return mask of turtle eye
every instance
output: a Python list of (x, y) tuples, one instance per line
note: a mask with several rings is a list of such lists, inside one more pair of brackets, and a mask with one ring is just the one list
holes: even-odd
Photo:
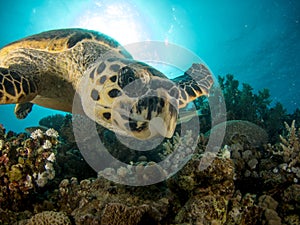
[(130, 67), (126, 66), (120, 69), (119, 74), (118, 85), (122, 88), (123, 88), (132, 82), (136, 79), (134, 72)]

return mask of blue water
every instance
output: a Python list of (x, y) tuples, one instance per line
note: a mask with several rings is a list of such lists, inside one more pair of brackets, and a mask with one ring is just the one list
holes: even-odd
[[(123, 1), (83, 0), (79, 1), (71, 0), (47, 0), (32, 1), (15, 0), (13, 1), (0, 1), (0, 47), (25, 36), (52, 29), (71, 27), (80, 27), (97, 30), (110, 35), (124, 45), (134, 42), (148, 40), (159, 40), (177, 44), (189, 49), (201, 57), (216, 75), (234, 74), (239, 81), (249, 83), (256, 91), (265, 88), (269, 88), (274, 102), (279, 101), (291, 112), (300, 105), (300, 0), (250, 0), (246, 1), (236, 0), (229, 0), (165, 1), (156, 0), (152, 1)], [(8, 129), (21, 132), (26, 127), (38, 124), (39, 119), (58, 112), (35, 106), (33, 112), (24, 120), (15, 119), (12, 105), (0, 105), (0, 122)]]

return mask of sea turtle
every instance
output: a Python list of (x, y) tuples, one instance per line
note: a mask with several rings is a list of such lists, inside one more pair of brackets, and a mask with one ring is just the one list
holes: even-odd
[(75, 93), (79, 95), (84, 113), (99, 124), (120, 134), (132, 136), (139, 139), (148, 139), (159, 134), (169, 138), (174, 134), (179, 108), (185, 107), (187, 103), (202, 95), (206, 95), (213, 83), (212, 75), (205, 65), (195, 62), (183, 75), (171, 80), (154, 68), (142, 62), (137, 61), (115, 40), (99, 32), (82, 29), (60, 29), (48, 31), (27, 37), (7, 45), (0, 49), (0, 104), (16, 104), (15, 113), (18, 118), (25, 118), (31, 110), (33, 104), (37, 104), (45, 107), (68, 112), (72, 112), (73, 101)]

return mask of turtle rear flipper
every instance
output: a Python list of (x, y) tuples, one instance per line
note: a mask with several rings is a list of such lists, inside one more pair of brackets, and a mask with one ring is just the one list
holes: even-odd
[(213, 83), (213, 79), (211, 73), (205, 65), (199, 63), (195, 63), (184, 73), (185, 74), (180, 76), (173, 79), (171, 80), (177, 84), (180, 90), (179, 97), (179, 108), (183, 108), (184, 107), (190, 102), (203, 95), (207, 95), (209, 90)]
[(32, 80), (28, 78), (23, 76), (19, 73), (6, 68), (0, 68), (0, 104), (11, 104), (16, 103), (15, 113), (18, 118), (25, 118), (30, 111), (31, 111), (32, 103), (28, 103), (35, 98), (37, 94), (37, 88), (36, 83)]

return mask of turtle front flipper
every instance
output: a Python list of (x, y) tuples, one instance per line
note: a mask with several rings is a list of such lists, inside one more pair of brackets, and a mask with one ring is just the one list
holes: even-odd
[(16, 104), (14, 111), (15, 114), (18, 119), (22, 119), (26, 118), (29, 113), (31, 112), (33, 105), (34, 104), (30, 102), (26, 102), (24, 103), (20, 103)]
[(179, 99), (179, 108), (183, 108), (184, 107), (190, 102), (203, 95), (207, 95), (209, 91), (209, 90), (213, 84), (213, 80), (211, 72), (208, 69), (205, 65), (199, 63), (195, 63), (184, 73), (185, 74), (180, 76), (173, 79), (171, 80), (177, 84), (180, 90)]
[(30, 111), (31, 111), (32, 103), (28, 103), (35, 98), (37, 94), (37, 86), (35, 82), (29, 78), (24, 76), (17, 72), (9, 69), (0, 67), (0, 104), (6, 104), (21, 103), (16, 106), (15, 113), (18, 118), (25, 118)]

